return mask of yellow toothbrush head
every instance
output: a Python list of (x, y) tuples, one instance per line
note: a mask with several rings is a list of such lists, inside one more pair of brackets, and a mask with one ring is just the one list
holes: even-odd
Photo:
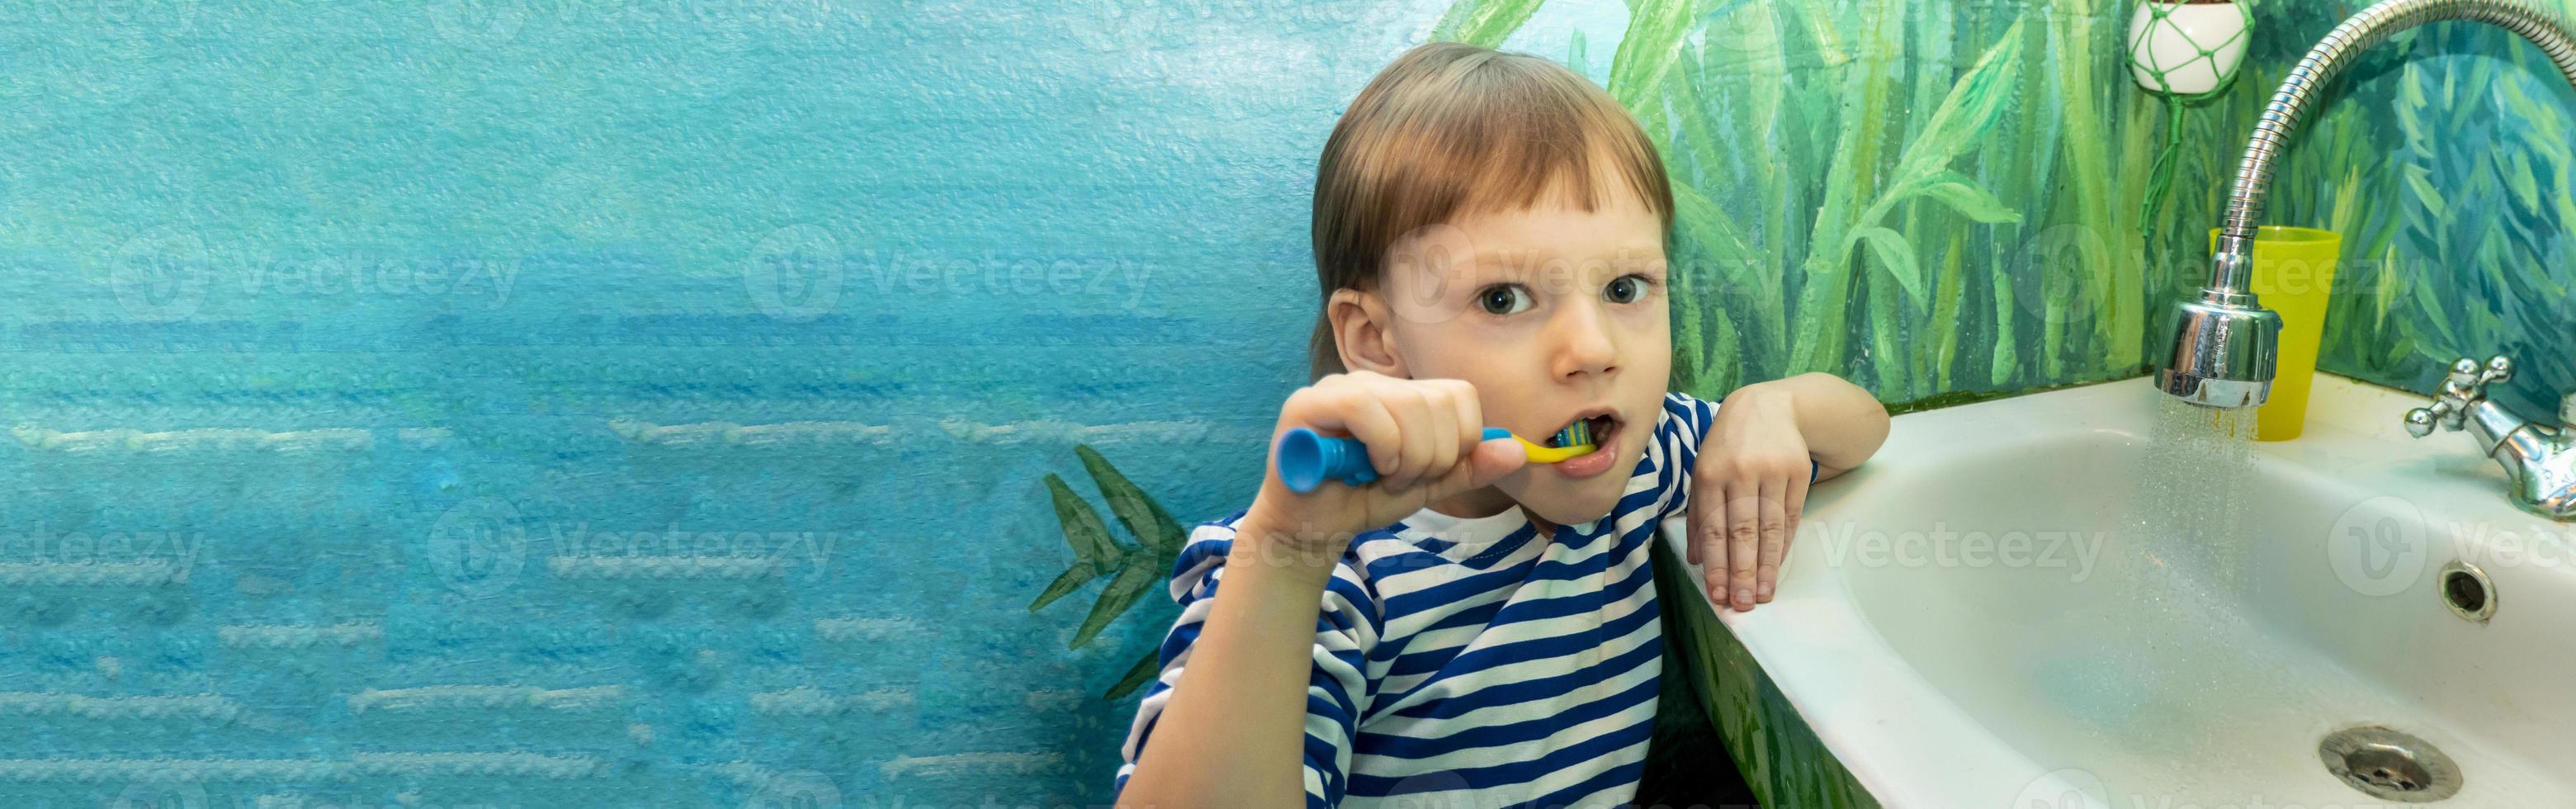
[(1550, 445), (1544, 445), (1521, 438), (1528, 461), (1536, 463), (1556, 463), (1593, 452), (1596, 448), (1588, 420), (1578, 420), (1558, 433)]

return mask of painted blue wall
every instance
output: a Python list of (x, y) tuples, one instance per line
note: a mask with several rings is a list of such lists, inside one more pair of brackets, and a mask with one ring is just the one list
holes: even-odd
[(1431, 2), (561, 2), (16, 5), (0, 33), (0, 410), (15, 439), (0, 441), (0, 804), (90, 806), (121, 797), (224, 805), (721, 803), (837, 795), (847, 805), (1053, 804), (1104, 801), (1131, 705), (1098, 698), (1169, 623), (1169, 602), (1153, 597), (1100, 643), (1065, 651), (1090, 591), (1032, 617), (1024, 606), (1070, 559), (1036, 479), (1053, 470), (1083, 481), (1070, 447), (1089, 442), (1188, 521), (1240, 507), (1274, 403), (1300, 380), (1312, 279), (1304, 235), (1312, 159), (1342, 100), (1440, 15)]

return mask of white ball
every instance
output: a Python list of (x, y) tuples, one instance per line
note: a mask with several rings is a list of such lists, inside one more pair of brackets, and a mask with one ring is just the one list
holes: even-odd
[[(2189, 96), (2217, 89), (2239, 67), (2250, 37), (2244, 13), (2233, 3), (2172, 4), (2141, 0), (2136, 6), (2127, 37), (2133, 79), (2145, 89)], [(2159, 84), (2154, 72), (2164, 71), (2164, 84)]]

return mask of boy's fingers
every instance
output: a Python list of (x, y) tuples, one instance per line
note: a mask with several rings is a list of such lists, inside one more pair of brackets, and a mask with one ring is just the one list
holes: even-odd
[(1352, 395), (1337, 406), (1323, 408), (1324, 412), (1315, 420), (1315, 427), (1345, 431), (1365, 445), (1373, 470), (1382, 478), (1395, 469), (1399, 448), (1395, 439), (1400, 434), (1393, 414), (1376, 398), (1363, 395)]
[(1482, 436), (1484, 422), (1481, 415), (1481, 404), (1473, 386), (1460, 380), (1451, 401), (1456, 410), (1463, 451), (1472, 454), (1475, 446), (1484, 440)]
[(1435, 479), (1425, 490), (1425, 503), (1468, 492), (1488, 485), (1526, 464), (1526, 455), (1516, 442), (1498, 439), (1477, 444), (1460, 463)]
[(1520, 469), (1528, 463), (1526, 452), (1516, 439), (1507, 438), (1479, 442), (1470, 453), (1468, 461), (1474, 471), (1467, 490), (1484, 487)]
[(1429, 409), (1420, 394), (1412, 391), (1391, 391), (1384, 397), (1398, 424), (1400, 435), (1395, 442), (1399, 448), (1396, 468), (1387, 478), (1385, 485), (1392, 491), (1417, 486), (1431, 469), (1434, 436), (1427, 428)]
[(1771, 600), (1775, 579), (1785, 551), (1786, 539), (1784, 532), (1785, 520), (1783, 505), (1786, 483), (1783, 479), (1765, 482), (1760, 504), (1760, 525), (1761, 539), (1757, 566), (1754, 599), (1756, 603), (1766, 603)]
[[(1710, 567), (1723, 568), (1726, 563), (1722, 538), (1726, 512), (1724, 488), (1720, 478), (1711, 474), (1693, 474), (1690, 483), (1688, 515), (1692, 541), (1688, 543), (1691, 553), (1697, 555), (1691, 561)], [(1722, 591), (1711, 587), (1712, 598)]]
[(1748, 485), (1738, 484), (1729, 487), (1727, 505), (1728, 586), (1730, 602), (1739, 610), (1751, 609), (1759, 548), (1758, 521), (1759, 517), (1758, 490)]
[(1445, 390), (1429, 394), (1426, 403), (1426, 429), (1432, 448), (1427, 468), (1430, 474), (1442, 474), (1458, 466), (1462, 454), (1473, 446), (1460, 443), (1457, 408)]
[(1697, 533), (1694, 544), (1702, 555), (1704, 585), (1713, 607), (1723, 608), (1728, 600), (1726, 581), (1728, 573), (1728, 554), (1725, 533), (1727, 510), (1722, 496), (1707, 499), (1702, 519), (1696, 523)]
[[(1787, 492), (1783, 499), (1783, 509), (1785, 524), (1785, 531), (1780, 554), (1780, 564), (1785, 565), (1787, 550), (1794, 545), (1802, 516), (1804, 502), (1811, 484), (1806, 480), (1793, 474), (1788, 482)], [(1776, 577), (1767, 581), (1759, 596), (1767, 603), (1776, 583)]]

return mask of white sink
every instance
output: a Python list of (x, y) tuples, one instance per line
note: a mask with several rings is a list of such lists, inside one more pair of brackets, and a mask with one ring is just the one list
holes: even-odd
[[(1773, 604), (1720, 617), (1836, 759), (1882, 804), (1893, 807), (2380, 806), (2329, 773), (2316, 750), (2325, 734), (2354, 725), (2382, 725), (2429, 741), (2458, 765), (2463, 787), (2439, 806), (2576, 806), (2576, 609), (2576, 556), (2565, 526), (2517, 511), (2503, 498), (2503, 474), (2459, 432), (2412, 440), (2398, 419), (2425, 398), (2320, 375), (2303, 438), (2255, 445), (2241, 517), (2216, 543), (2184, 540), (2142, 516), (2161, 507), (2143, 493), (2161, 395), (2139, 379), (1899, 416), (1884, 450), (1863, 469), (1816, 489)], [(2453, 614), (2439, 591), (2439, 567), (2459, 557), (2477, 564), (2493, 582), (2496, 612), (2483, 624)]]

